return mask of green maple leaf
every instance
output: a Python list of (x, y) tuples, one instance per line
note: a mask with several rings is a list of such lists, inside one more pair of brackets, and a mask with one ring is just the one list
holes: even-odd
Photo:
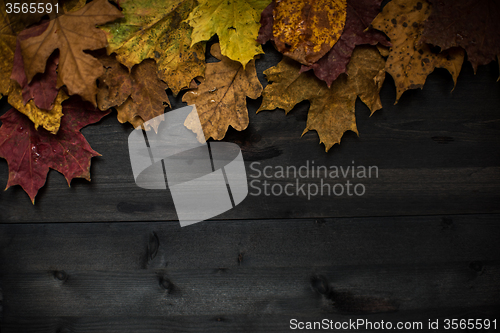
[(200, 0), (198, 5), (191, 13), (186, 21), (193, 29), (191, 46), (201, 41), (209, 40), (214, 34), (218, 34), (222, 55), (239, 62), (244, 66), (258, 54), (263, 53), (261, 46), (256, 41), (260, 25), (260, 21), (261, 13), (271, 1), (269, 0)]
[(126, 0), (119, 3), (123, 11), (124, 18), (101, 27), (108, 37), (107, 54), (116, 53), (118, 60), (130, 69), (137, 64), (148, 58), (155, 59), (158, 67), (158, 75), (172, 90), (176, 95), (180, 90), (188, 87), (193, 78), (205, 75), (205, 46), (203, 42), (192, 46), (191, 35), (192, 29), (187, 23), (183, 22), (196, 5), (196, 0)]

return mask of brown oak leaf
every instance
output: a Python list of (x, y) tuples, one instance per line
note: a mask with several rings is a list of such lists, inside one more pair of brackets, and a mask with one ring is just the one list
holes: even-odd
[(107, 43), (105, 33), (95, 27), (96, 25), (105, 23), (122, 17), (121, 12), (106, 0), (96, 0), (87, 4), (82, 8), (74, 12), (69, 12), (50, 21), (48, 27), (41, 35), (20, 41), (27, 79), (30, 83), (35, 74), (44, 72), (47, 60), (55, 49), (59, 49), (60, 56), (57, 87), (66, 86), (70, 95), (79, 95), (96, 106), (96, 98), (97, 88), (95, 82), (104, 72), (103, 68), (99, 61), (83, 51), (104, 48)]
[(80, 132), (81, 128), (98, 121), (107, 114), (94, 108), (88, 103), (84, 103), (78, 98), (74, 98), (64, 103), (64, 115), (58, 133), (54, 135), (43, 129), (36, 130), (30, 120), (25, 116), (13, 109), (0, 117), (2, 124), (0, 128), (0, 156), (7, 160), (9, 168), (9, 176), (7, 188), (19, 184), (29, 196), (33, 204), (38, 191), (45, 183), (49, 168), (55, 169), (64, 175), (69, 186), (73, 178), (84, 178), (90, 181), (90, 161), (93, 156), (101, 156), (93, 150)]
[[(151, 59), (147, 59), (139, 64), (134, 66), (130, 75), (132, 84), (130, 97), (122, 104), (117, 107), (118, 115), (118, 120), (123, 123), (128, 121), (136, 128), (148, 121), (148, 124), (152, 125), (156, 132), (163, 117), (155, 117), (164, 115), (165, 109), (165, 104), (170, 105), (168, 97), (165, 90), (168, 88), (167, 84), (158, 78), (157, 71), (157, 67), (155, 61)], [(152, 122), (148, 120), (155, 118), (157, 119)]]
[(433, 51), (430, 46), (425, 43), (419, 43), (424, 28), (424, 24), (431, 12), (431, 5), (422, 0), (393, 0), (384, 7), (382, 13), (377, 16), (372, 23), (373, 27), (386, 33), (392, 43), (386, 65), (386, 71), (391, 74), (395, 82), (397, 91), (396, 104), (404, 90), (422, 88), (428, 75), (433, 72), (435, 68), (444, 68), (448, 70), (456, 83), (464, 58), (463, 49), (455, 48), (439, 53)]
[(494, 61), (496, 56), (500, 55), (500, 1), (496, 0), (428, 0), (432, 5), (432, 11), (426, 23), (421, 42), (429, 43), (438, 46), (444, 51), (453, 47), (463, 47), (467, 53), (468, 59), (472, 64), (475, 72), (477, 69), (478, 65), (484, 65)]
[(219, 44), (214, 44), (211, 49), (211, 55), (222, 61), (213, 63), (208, 63), (205, 74), (205, 80), (195, 89), (188, 91), (183, 97), (183, 101), (190, 105), (195, 104), (201, 124), (207, 140), (211, 137), (216, 140), (221, 140), (225, 135), (230, 125), (238, 131), (246, 129), (249, 123), (248, 112), (246, 104), (246, 96), (254, 99), (258, 98), (262, 92), (262, 86), (257, 78), (255, 66), (255, 59), (248, 62), (244, 69), (241, 63), (232, 60), (226, 57), (221, 55)]
[(31, 37), (39, 35), (45, 30), (48, 25), (48, 21), (42, 24), (22, 31), (17, 38), (16, 48), (13, 63), (13, 68), (11, 78), (17, 81), (22, 88), (23, 102), (26, 104), (29, 100), (33, 99), (35, 105), (39, 108), (47, 110), (51, 109), (56, 97), (58, 93), (57, 84), (57, 71), (56, 71), (59, 59), (58, 53), (54, 52), (49, 58), (47, 62), (47, 66), (44, 73), (40, 73), (36, 74), (32, 81), (28, 84), (25, 73), (23, 60), (21, 52), (20, 40), (24, 40)]
[(328, 53), (311, 66), (302, 66), (301, 71), (314, 70), (314, 74), (320, 79), (326, 82), (329, 87), (340, 74), (345, 72), (353, 51), (356, 45), (368, 44), (373, 45), (380, 44), (384, 46), (391, 46), (384, 34), (378, 31), (372, 29), (368, 29), (370, 24), (380, 11), (380, 7), (382, 0), (347, 0), (347, 14), (345, 27), (340, 38)]
[(339, 143), (344, 133), (349, 130), (358, 134), (355, 116), (355, 103), (358, 96), (366, 104), (372, 113), (382, 107), (379, 93), (385, 78), (385, 61), (375, 46), (357, 46), (353, 53), (345, 74), (341, 74), (333, 83), (329, 89), (324, 82), (319, 80), (311, 73), (300, 73), (300, 65), (289, 59), (285, 58), (276, 66), (269, 69), (264, 72), (268, 80), (273, 82), (264, 88), (262, 105), (257, 112), (282, 108), (287, 113), (297, 104), (305, 99), (311, 102), (308, 114), (307, 123), (303, 135), (310, 130), (317, 130), (320, 139), (320, 143), (324, 143), (326, 152), (335, 144)]
[(340, 37), (345, 25), (346, 15), (346, 0), (282, 0), (277, 2), (273, 12), (274, 19), (273, 28), (274, 41), (278, 50), (287, 56), (305, 65), (311, 65), (321, 58), (330, 50)]

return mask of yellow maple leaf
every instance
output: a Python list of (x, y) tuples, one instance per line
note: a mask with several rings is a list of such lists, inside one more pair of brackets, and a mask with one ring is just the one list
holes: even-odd
[(252, 60), (255, 55), (263, 53), (261, 46), (256, 41), (260, 25), (260, 21), (261, 13), (272, 0), (199, 0), (199, 4), (190, 14), (186, 21), (193, 29), (191, 46), (201, 41), (207, 41), (216, 33), (219, 38), (221, 53), (232, 60), (240, 62), (245, 69), (246, 64)]

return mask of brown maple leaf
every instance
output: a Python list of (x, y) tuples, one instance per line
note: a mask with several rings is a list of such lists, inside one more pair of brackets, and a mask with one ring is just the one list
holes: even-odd
[(500, 54), (500, 1), (496, 0), (428, 0), (432, 5), (432, 11), (426, 23), (421, 41), (438, 46), (443, 50), (458, 46), (464, 48), (467, 53), (468, 59), (472, 64), (475, 72), (478, 66), (490, 63)]
[(273, 28), (274, 41), (278, 50), (287, 56), (305, 65), (311, 65), (321, 58), (330, 50), (340, 37), (345, 25), (346, 15), (346, 0), (282, 0), (277, 2), (273, 12), (274, 19)]
[(82, 8), (74, 12), (70, 12), (51, 20), (47, 28), (41, 35), (21, 41), (22, 52), (27, 79), (30, 83), (35, 74), (44, 72), (47, 60), (55, 49), (59, 49), (60, 57), (57, 87), (66, 86), (70, 95), (78, 94), (95, 105), (97, 89), (95, 82), (103, 73), (103, 68), (99, 61), (83, 51), (104, 48), (107, 43), (105, 33), (95, 27), (96, 25), (105, 23), (122, 17), (121, 12), (106, 0), (96, 0), (89, 3)]
[(78, 98), (74, 98), (64, 103), (64, 115), (58, 133), (54, 135), (43, 129), (36, 130), (30, 120), (25, 116), (13, 109), (0, 117), (2, 124), (0, 128), (0, 156), (7, 160), (9, 168), (9, 176), (7, 188), (16, 185), (20, 185), (26, 191), (33, 203), (38, 190), (44, 185), (50, 167), (64, 174), (69, 186), (73, 178), (84, 178), (90, 181), (90, 159), (95, 156), (101, 156), (93, 150), (80, 132), (81, 128), (98, 121), (107, 114), (94, 108), (88, 103), (84, 103)]
[(132, 80), (128, 69), (118, 61), (114, 55), (109, 56), (105, 55), (98, 56), (98, 58), (104, 68), (104, 74), (98, 79), (99, 85), (97, 95), (97, 104), (100, 109), (104, 110), (121, 105), (125, 102), (132, 92)]
[(197, 109), (198, 114), (205, 136), (205, 140), (211, 137), (217, 140), (223, 139), (230, 125), (238, 131), (244, 130), (249, 124), (248, 111), (246, 105), (246, 96), (254, 99), (258, 98), (262, 92), (262, 86), (257, 78), (255, 66), (255, 59), (248, 62), (245, 68), (239, 63), (221, 55), (219, 44), (214, 44), (211, 49), (211, 55), (222, 61), (207, 64), (205, 75), (205, 80), (195, 89), (188, 91), (183, 97), (183, 101), (190, 105), (195, 104)]
[(349, 130), (358, 133), (356, 125), (355, 112), (355, 103), (358, 96), (366, 104), (372, 113), (382, 107), (379, 93), (385, 78), (384, 66), (385, 62), (375, 46), (357, 46), (353, 53), (345, 74), (340, 75), (329, 88), (310, 73), (300, 73), (300, 64), (285, 58), (276, 66), (269, 69), (264, 72), (268, 80), (272, 82), (265, 89), (263, 93), (263, 103), (257, 112), (282, 108), (287, 113), (297, 104), (304, 100), (309, 100), (311, 104), (308, 114), (307, 123), (303, 135), (310, 130), (317, 130), (320, 139), (320, 143), (324, 143), (326, 152), (335, 144), (339, 143), (344, 133)]
[(43, 23), (43, 24), (24, 30), (18, 35), (13, 63), (13, 68), (11, 78), (18, 82), (22, 89), (23, 101), (25, 105), (29, 100), (33, 100), (35, 105), (39, 108), (47, 110), (51, 109), (58, 93), (57, 84), (57, 73), (56, 71), (59, 60), (59, 56), (57, 52), (54, 52), (49, 58), (47, 62), (47, 67), (44, 72), (36, 74), (32, 81), (28, 84), (21, 52), (20, 40), (25, 40), (25, 39), (40, 35), (48, 26), (48, 22)]
[[(151, 59), (147, 59), (138, 64), (133, 67), (130, 76), (131, 80), (130, 97), (122, 104), (117, 107), (118, 115), (118, 119), (121, 123), (130, 122), (136, 128), (147, 122), (157, 131), (158, 126), (164, 117), (157, 117), (163, 115), (165, 111), (165, 104), (170, 106), (169, 100), (165, 90), (168, 88), (167, 84), (158, 78), (157, 71), (157, 67), (155, 61)], [(148, 121), (155, 118), (155, 121)], [(120, 69), (115, 72), (120, 72)]]
[(371, 25), (376, 29), (383, 31), (390, 39), (392, 45), (386, 65), (386, 71), (391, 74), (395, 82), (397, 91), (396, 104), (404, 90), (422, 88), (428, 75), (433, 72), (435, 68), (446, 68), (451, 74), (455, 83), (460, 72), (464, 57), (463, 49), (456, 48), (440, 53), (434, 52), (429, 45), (420, 42), (421, 35), (424, 29), (424, 23), (429, 16), (431, 9), (429, 4), (422, 0), (393, 0), (386, 5), (381, 13), (374, 20)]

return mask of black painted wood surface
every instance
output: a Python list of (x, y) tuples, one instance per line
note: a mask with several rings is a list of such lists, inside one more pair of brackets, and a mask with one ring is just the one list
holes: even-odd
[[(452, 93), (453, 83), (447, 71), (438, 70), (429, 77), (424, 89), (406, 92), (396, 106), (393, 80), (388, 76), (381, 95), (384, 108), (370, 117), (367, 108), (358, 101), (356, 111), (359, 137), (350, 132), (327, 154), (314, 131), (300, 137), (306, 122), (308, 102), (301, 103), (287, 117), (281, 110), (254, 114), (261, 100), (249, 101), (250, 127), (243, 132), (229, 131), (226, 140), (240, 144), (249, 174), (252, 161), (264, 166), (301, 166), (311, 160), (317, 165), (358, 165), (379, 167), (379, 177), (363, 180), (367, 193), (362, 196), (319, 197), (249, 196), (238, 207), (211, 220), (183, 228), (179, 226), (169, 191), (142, 190), (134, 184), (126, 142), (132, 127), (118, 123), (114, 114), (82, 131), (90, 143), (103, 156), (92, 160), (92, 182), (76, 179), (68, 189), (63, 176), (52, 170), (34, 206), (19, 186), (0, 192), (0, 266), (1, 332), (289, 332), (289, 319), (346, 321), (360, 319), (392, 322), (479, 318), (500, 319), (500, 88), (497, 64), (480, 67), (476, 76), (467, 62)], [(278, 62), (279, 56), (267, 45), (265, 54), (257, 63), (258, 73)], [(6, 185), (8, 170), (6, 160), (0, 160), (0, 183)], [(270, 179), (283, 185), (296, 179)], [(173, 104), (181, 107), (179, 96)]]

